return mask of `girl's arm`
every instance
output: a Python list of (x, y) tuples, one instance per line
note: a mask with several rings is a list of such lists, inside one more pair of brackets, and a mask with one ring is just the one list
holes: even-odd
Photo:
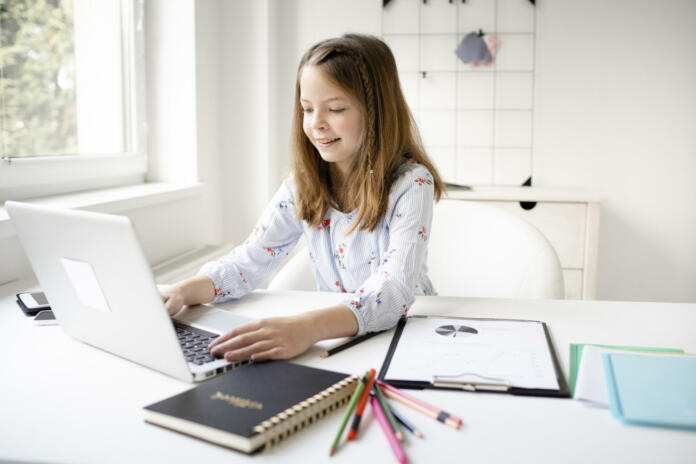
[(303, 353), (313, 344), (321, 340), (356, 335), (358, 328), (358, 322), (352, 311), (346, 306), (342, 304), (306, 312), (298, 315), (283, 317), (277, 317), (262, 319), (245, 324), (230, 331), (210, 344), (209, 349), (214, 356), (224, 356), (227, 361), (250, 359), (254, 361), (261, 361), (269, 359), (288, 359)]
[(294, 204), (294, 184), (292, 178), (286, 178), (265, 209), (256, 227), (244, 244), (237, 246), (228, 254), (217, 260), (205, 264), (196, 277), (182, 281), (167, 289), (160, 289), (168, 311), (172, 315), (179, 311), (184, 305), (189, 305), (214, 302), (218, 303), (229, 299), (242, 297), (262, 284), (296, 244), (303, 232), (301, 221), (297, 219)]

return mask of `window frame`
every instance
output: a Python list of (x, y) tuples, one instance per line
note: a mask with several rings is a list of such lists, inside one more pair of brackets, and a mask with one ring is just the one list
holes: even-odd
[(0, 204), (6, 200), (19, 200), (86, 190), (142, 183), (146, 180), (148, 164), (147, 156), (146, 81), (144, 0), (120, 0), (122, 37), (122, 52), (124, 103), (125, 152), (117, 153), (40, 157), (0, 158)]

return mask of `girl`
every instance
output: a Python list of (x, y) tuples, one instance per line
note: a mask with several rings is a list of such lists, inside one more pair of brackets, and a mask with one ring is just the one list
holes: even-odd
[(234, 329), (215, 340), (210, 346), (211, 354), (231, 360), (288, 359), (303, 352), (319, 340), (360, 334), (392, 327), (411, 305), (415, 294), (430, 295), (433, 289), (426, 272), (426, 253), (434, 200), (440, 198), (444, 186), (421, 144), (418, 132), (400, 88), (394, 57), (385, 43), (375, 37), (347, 34), (342, 37), (323, 41), (310, 48), (302, 58), (298, 68), (293, 129), (292, 173), (283, 183), (265, 210), (257, 226), (246, 242), (216, 262), (207, 263), (196, 277), (178, 283), (162, 294), (169, 313), (174, 314), (184, 306), (240, 298), (264, 282), (304, 233), (307, 242), (319, 291), (343, 292), (345, 296), (341, 304), (292, 316), (258, 320)]

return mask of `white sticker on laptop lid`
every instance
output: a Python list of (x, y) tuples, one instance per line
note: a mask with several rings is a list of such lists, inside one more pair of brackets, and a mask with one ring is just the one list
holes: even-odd
[(72, 284), (78, 298), (82, 304), (88, 308), (104, 312), (111, 312), (97, 279), (96, 275), (91, 264), (86, 262), (67, 258), (60, 259), (68, 277)]

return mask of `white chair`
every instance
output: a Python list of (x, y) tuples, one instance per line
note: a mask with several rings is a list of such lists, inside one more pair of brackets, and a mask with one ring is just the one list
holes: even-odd
[[(444, 296), (562, 299), (564, 295), (564, 283), (560, 263), (554, 249), (545, 237), (535, 227), (511, 213), (477, 202), (443, 200), (435, 205), (428, 247), (428, 273), (437, 293)], [(316, 285), (307, 250), (305, 245), (278, 271), (269, 284), (268, 289), (281, 290), (316, 290)]]
[(305, 242), (302, 240), (293, 251), (293, 255), (288, 258), (282, 266), (271, 279), (267, 289), (272, 290), (316, 290), (317, 287), (308, 250)]
[(428, 273), (438, 295), (449, 296), (558, 299), (564, 298), (564, 282), (561, 266), (555, 250), (542, 233), (531, 224), (509, 212), (478, 202), (455, 200), (442, 200), (434, 206), (433, 222), (428, 247)]

